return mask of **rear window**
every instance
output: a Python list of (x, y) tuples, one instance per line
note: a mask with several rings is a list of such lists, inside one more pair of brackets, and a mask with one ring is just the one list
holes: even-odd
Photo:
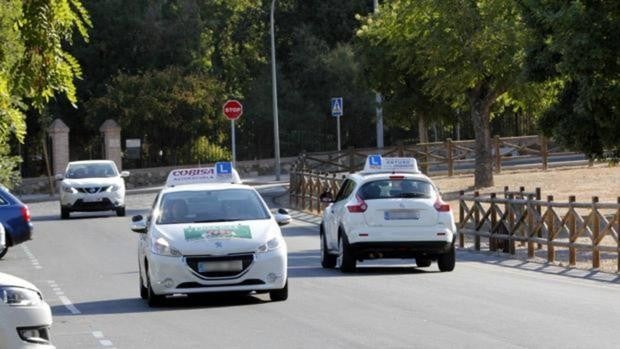
[(362, 186), (358, 192), (358, 195), (365, 200), (381, 199), (400, 198), (431, 198), (434, 189), (431, 183), (422, 180), (408, 179), (386, 179), (384, 180), (379, 180), (366, 183)]

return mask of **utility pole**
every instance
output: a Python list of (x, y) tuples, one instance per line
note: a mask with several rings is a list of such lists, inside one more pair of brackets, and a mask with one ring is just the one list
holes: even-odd
[(272, 0), (271, 4), (270, 17), (271, 50), (272, 80), (272, 99), (273, 111), (274, 133), (274, 142), (275, 164), (275, 180), (279, 182), (281, 173), (280, 154), (279, 134), (278, 117), (277, 87), (276, 76), (276, 64), (275, 45), (274, 22), (274, 18), (275, 0)]
[[(375, 96), (376, 106), (376, 126), (377, 144), (377, 148), (384, 148), (384, 137), (383, 116), (383, 112), (381, 104), (382, 102), (382, 97), (380, 93), (376, 92)], [(373, 0), (373, 9), (374, 13), (378, 13), (378, 0)]]

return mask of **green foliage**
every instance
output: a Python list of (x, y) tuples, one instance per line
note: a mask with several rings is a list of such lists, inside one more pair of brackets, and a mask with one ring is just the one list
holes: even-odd
[(199, 138), (206, 135), (210, 143), (219, 144), (225, 139), (223, 131), (226, 123), (221, 115), (218, 84), (214, 79), (206, 75), (193, 72), (187, 72), (177, 67), (169, 67), (163, 70), (156, 70), (134, 75), (119, 73), (108, 86), (107, 93), (102, 97), (92, 99), (86, 104), (92, 124), (100, 124), (106, 119), (114, 115), (128, 138), (147, 138), (150, 143), (150, 156), (155, 158), (160, 150), (164, 150), (164, 155), (169, 163), (188, 163), (192, 161), (189, 152), (183, 152)]
[(528, 51), (527, 66), (528, 77), (535, 81), (548, 81), (559, 80), (564, 81), (562, 92), (556, 102), (540, 120), (540, 126), (547, 135), (554, 137), (570, 149), (582, 151), (592, 157), (618, 156), (620, 152), (620, 140), (617, 136), (620, 132), (620, 62), (617, 57), (620, 50), (620, 41), (617, 34), (620, 30), (620, 1), (592, 1), (574, 0), (562, 2), (535, 0), (522, 0), (523, 13), (530, 26), (535, 29), (536, 41), (531, 44)]
[(191, 157), (190, 160), (193, 163), (210, 163), (220, 161), (227, 161), (231, 160), (231, 154), (229, 149), (226, 149), (210, 141), (208, 137), (202, 136), (196, 139), (191, 145), (189, 151)]

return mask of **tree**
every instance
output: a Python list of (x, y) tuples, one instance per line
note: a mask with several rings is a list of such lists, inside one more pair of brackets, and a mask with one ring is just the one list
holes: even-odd
[(449, 0), (395, 0), (382, 6), (378, 15), (367, 18), (361, 29), (360, 35), (376, 42), (387, 41), (394, 57), (394, 65), (418, 74), (423, 82), (425, 92), (433, 97), (455, 102), (464, 96), (468, 103), (476, 140), (475, 187), (493, 186), (490, 122), (491, 110), (498, 98), (522, 82), (524, 51), (529, 36), (528, 29), (520, 18), (520, 12), (514, 1), (501, 1), (483, 0), (471, 1)]
[(528, 47), (527, 66), (528, 78), (534, 81), (558, 81), (562, 84), (559, 97), (538, 122), (545, 135), (552, 136), (570, 149), (585, 152), (590, 158), (610, 156), (620, 159), (620, 66), (618, 55), (620, 48), (620, 2), (616, 1), (595, 1), (575, 0), (559, 2), (536, 0), (521, 0), (524, 17), (535, 35), (536, 40)]
[(0, 182), (10, 185), (17, 177), (13, 170), (20, 160), (16, 157), (8, 157), (10, 149), (8, 145), (13, 138), (19, 142), (23, 141), (26, 132), (24, 111), (32, 106), (40, 115), (50, 99), (59, 94), (64, 95), (72, 103), (76, 103), (75, 79), (82, 75), (78, 62), (63, 48), (63, 44), (71, 43), (76, 30), (84, 39), (88, 39), (87, 28), (90, 24), (89, 16), (79, 0), (59, 0), (55, 1), (35, 0), (26, 1), (14, 0), (5, 0), (0, 6), (0, 35), (3, 39), (0, 45)]

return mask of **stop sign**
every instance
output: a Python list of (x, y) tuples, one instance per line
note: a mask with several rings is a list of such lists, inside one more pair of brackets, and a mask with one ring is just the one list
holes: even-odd
[(235, 100), (227, 100), (223, 106), (223, 112), (228, 119), (232, 121), (237, 120), (243, 113), (243, 107), (241, 103), (239, 101)]

